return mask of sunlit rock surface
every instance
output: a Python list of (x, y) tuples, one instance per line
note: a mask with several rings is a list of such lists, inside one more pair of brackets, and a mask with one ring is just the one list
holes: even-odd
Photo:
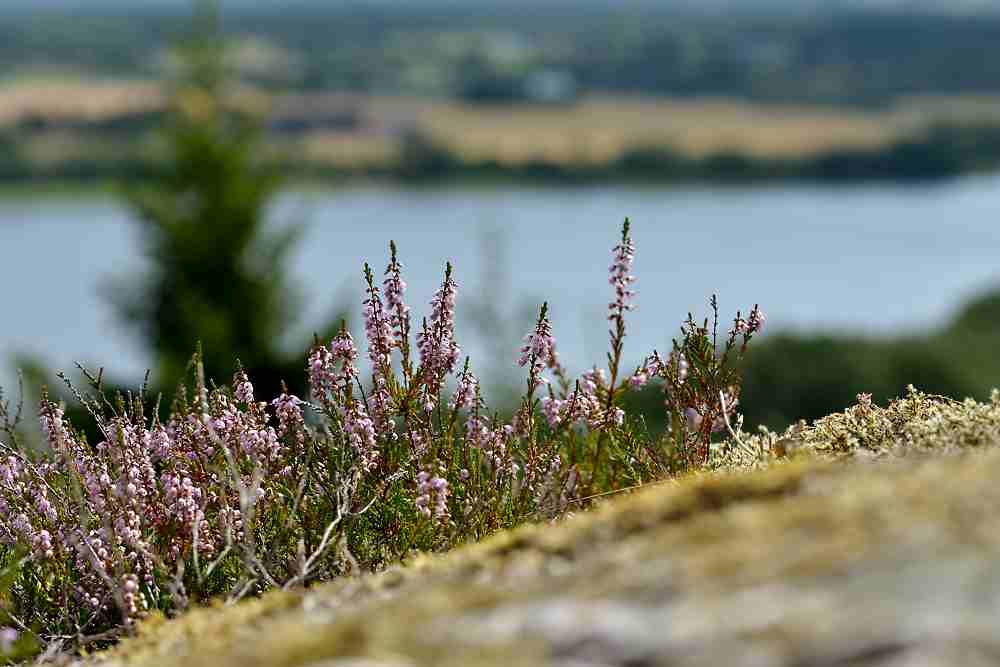
[(117, 665), (380, 667), (415, 665), (705, 666), (1000, 665), (1000, 447), (1000, 396), (988, 404), (949, 402), (913, 393), (885, 409), (860, 405), (808, 428), (741, 439), (715, 454), (717, 471), (657, 485), (553, 525), (531, 526), (444, 555), (424, 557), (380, 574), (335, 582), (303, 592), (274, 594), (227, 608), (197, 610), (177, 620), (147, 622), (141, 634), (99, 659)]

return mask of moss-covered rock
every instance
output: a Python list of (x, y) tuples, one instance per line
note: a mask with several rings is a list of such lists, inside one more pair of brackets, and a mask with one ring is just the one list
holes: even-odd
[(655, 485), (551, 525), (529, 526), (444, 555), (417, 557), (405, 565), (378, 574), (337, 581), (306, 591), (273, 594), (225, 608), (200, 609), (175, 620), (146, 622), (138, 635), (97, 660), (119, 666), (181, 665), (185, 667), (467, 665), (908, 665), (997, 664), (1000, 652), (1000, 447), (1000, 395), (988, 404), (960, 403), (913, 393), (884, 409), (863, 404), (807, 427), (743, 438), (716, 451), (715, 471)]

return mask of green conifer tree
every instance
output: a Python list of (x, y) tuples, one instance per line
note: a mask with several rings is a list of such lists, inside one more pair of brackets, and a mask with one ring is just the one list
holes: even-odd
[(164, 131), (165, 164), (159, 179), (126, 191), (126, 199), (141, 223), (142, 235), (153, 267), (145, 276), (123, 278), (112, 296), (121, 319), (138, 330), (156, 354), (155, 381), (166, 389), (183, 376), (197, 341), (201, 343), (206, 375), (226, 382), (238, 358), (266, 397), (279, 389), (282, 380), (295, 390), (302, 390), (305, 340), (289, 346), (285, 333), (297, 314), (297, 301), (287, 279), (289, 254), (300, 233), (297, 226), (276, 231), (266, 225), (265, 214), (281, 182), (274, 169), (263, 162), (257, 115), (237, 105), (227, 80), (218, 9), (212, 2), (198, 4), (194, 34), (180, 49), (182, 69), (169, 88), (170, 106)]

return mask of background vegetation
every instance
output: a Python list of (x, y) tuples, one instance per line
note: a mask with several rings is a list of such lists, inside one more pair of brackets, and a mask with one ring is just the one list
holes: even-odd
[[(285, 88), (409, 92), (515, 99), (528, 93), (518, 84), (543, 69), (567, 72), (580, 90), (608, 90), (696, 96), (714, 95), (768, 101), (885, 106), (902, 96), (927, 94), (994, 93), (1000, 86), (1000, 64), (984, 56), (1000, 38), (1000, 16), (988, 11), (959, 13), (943, 2), (926, 10), (863, 10), (824, 3), (825, 11), (808, 10), (804, 4), (742, 3), (723, 14), (686, 10), (678, 3), (634, 2), (612, 8), (602, 3), (575, 2), (571, 13), (558, 3), (482, 2), (401, 4), (296, 2), (291, 11), (266, 3), (226, 3), (225, 31), (240, 39), (244, 75), (255, 82)], [(30, 69), (71, 64), (80, 71), (127, 77), (158, 75), (166, 64), (167, 45), (186, 32), (189, 17), (185, 4), (140, 6), (20, 11), (14, 6), (0, 12), (0, 73), (8, 75)]]
[[(1000, 292), (988, 291), (963, 307), (953, 320), (942, 328), (918, 334), (879, 337), (804, 333), (774, 332), (757, 341), (747, 361), (740, 407), (748, 424), (781, 428), (802, 419), (812, 421), (854, 404), (859, 393), (869, 393), (879, 403), (904, 394), (910, 384), (930, 393), (959, 398), (972, 397), (985, 401), (1000, 381), (1000, 361), (993, 352), (1000, 342), (997, 324), (1000, 320)], [(654, 425), (658, 399), (653, 391), (635, 399)]]
[[(411, 179), (508, 179), (571, 182), (614, 179), (754, 181), (792, 178), (829, 181), (941, 178), (996, 166), (1000, 159), (996, 125), (1000, 67), (981, 55), (1000, 39), (1000, 15), (836, 9), (816, 13), (747, 5), (721, 17), (658, 3), (634, 3), (621, 12), (582, 2), (569, 13), (557, 4), (526, 8), (515, 2), (405, 5), (300, 3), (290, 12), (265, 5), (234, 5), (222, 14), (232, 75), (258, 97), (281, 94), (266, 125), (268, 144), (286, 149), (280, 167), (295, 176), (328, 179), (359, 176)], [(0, 179), (8, 181), (150, 179), (169, 169), (147, 132), (162, 124), (169, 109), (151, 100), (147, 82), (173, 77), (181, 65), (169, 46), (185, 32), (189, 17), (184, 5), (118, 9), (113, 6), (26, 12), (0, 9), (0, 80), (6, 87), (0, 125)], [(678, 100), (716, 101), (684, 108)], [(73, 100), (89, 99), (84, 108), (73, 110)], [(67, 82), (80, 80), (84, 88), (66, 88)]]

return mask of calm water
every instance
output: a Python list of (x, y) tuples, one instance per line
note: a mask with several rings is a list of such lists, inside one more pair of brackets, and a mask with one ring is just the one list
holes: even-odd
[[(493, 188), (489, 189), (406, 189), (379, 187), (289, 193), (274, 207), (274, 225), (304, 223), (308, 228), (292, 262), (304, 308), (303, 320), (290, 327), (287, 345), (301, 347), (306, 335), (342, 304), (359, 297), (361, 262), (384, 266), (390, 237), (400, 246), (413, 305), (427, 302), (447, 260), (453, 261), (461, 285), (459, 335), (481, 370), (507, 369), (516, 343), (541, 300), (549, 300), (563, 358), (576, 369), (604, 357), (609, 253), (625, 214), (633, 219), (639, 296), (627, 347), (633, 360), (654, 347), (664, 348), (686, 312), (705, 313), (705, 299), (716, 291), (725, 313), (760, 301), (772, 328), (850, 329), (876, 333), (930, 327), (944, 322), (961, 302), (1000, 278), (1000, 177), (992, 176), (929, 187), (715, 189), (701, 188), (662, 189), (619, 187), (572, 189)], [(0, 319), (0, 381), (10, 384), (13, 354), (37, 355), (59, 368), (71, 368), (74, 360), (115, 369), (117, 376), (139, 377), (150, 360), (137, 341), (118, 325), (102, 294), (111, 278), (143, 267), (141, 241), (128, 215), (110, 196), (49, 196), (0, 198), (0, 283), (3, 295)], [(485, 329), (504, 339), (480, 334)]]

